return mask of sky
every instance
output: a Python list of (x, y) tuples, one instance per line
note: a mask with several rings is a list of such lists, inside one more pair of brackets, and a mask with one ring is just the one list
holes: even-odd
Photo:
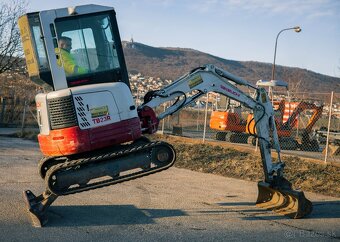
[(96, 4), (110, 6), (115, 8), (122, 41), (132, 39), (137, 42), (156, 47), (171, 47), (190, 48), (214, 55), (225, 59), (243, 61), (255, 61), (269, 63), (273, 63), (276, 38), (280, 30), (300, 25), (302, 30), (299, 34), (291, 30), (284, 31), (278, 36), (276, 59), (276, 64), (285, 66), (302, 68), (326, 75), (340, 77), (340, 0), (334, 0), (200, 0), (60, 0), (54, 1), (28, 0), (27, 11), (38, 11), (63, 7), (87, 4)]

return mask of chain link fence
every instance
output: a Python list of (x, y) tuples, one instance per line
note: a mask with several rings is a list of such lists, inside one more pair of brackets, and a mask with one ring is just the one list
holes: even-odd
[(17, 96), (9, 96), (5, 97), (0, 97), (0, 127), (34, 127), (38, 128), (38, 126), (35, 113), (36, 111), (34, 100), (28, 100), (24, 98)]
[[(276, 94), (272, 101), (276, 110), (275, 115), (281, 148), (284, 152), (296, 155), (309, 157), (327, 162), (340, 162), (340, 93), (295, 93), (289, 99), (285, 98), (278, 99), (284, 95)], [(255, 138), (249, 134), (255, 131), (251, 124), (252, 114), (250, 110), (241, 106), (236, 102), (231, 101), (211, 92), (194, 103), (177, 113), (167, 117), (159, 123), (159, 132), (171, 134), (204, 140), (215, 140), (219, 142), (227, 142), (242, 146), (247, 146), (256, 150), (257, 148), (257, 142)], [(0, 127), (21, 127), (22, 129), (30, 127), (38, 128), (35, 114), (36, 110), (33, 95), (26, 97), (13, 95), (0, 98)], [(156, 109), (156, 113), (162, 113), (166, 108), (166, 104)], [(141, 100), (136, 100), (137, 105), (141, 103)]]
[(24, 76), (20, 74), (16, 73), (4, 73), (0, 75), (0, 127), (33, 127), (38, 128), (38, 126), (35, 117), (35, 112), (36, 112), (34, 99), (36, 94), (42, 91), (40, 87), (34, 84)]
[[(295, 93), (290, 98), (280, 99), (276, 99), (281, 95), (275, 95), (276, 98), (272, 100), (275, 110), (275, 117), (281, 149), (285, 153), (308, 157), (325, 161), (340, 162), (340, 93)], [(221, 142), (228, 142), (236, 145), (253, 147), (257, 151), (257, 140), (250, 134), (254, 133), (254, 129), (251, 124), (252, 116), (252, 111), (236, 103), (228, 100), (224, 100), (218, 95), (214, 94), (210, 94), (202, 98), (190, 107), (186, 107), (179, 112), (161, 121), (159, 128), (160, 132), (172, 134), (205, 140), (215, 140)], [(157, 112), (161, 112), (165, 107), (157, 108)]]

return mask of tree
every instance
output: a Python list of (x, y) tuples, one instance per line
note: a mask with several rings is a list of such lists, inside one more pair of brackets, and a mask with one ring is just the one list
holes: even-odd
[(21, 62), (21, 58), (23, 55), (21, 43), (20, 38), (20, 33), (17, 24), (18, 17), (25, 13), (25, 1), (16, 0), (12, 1), (1, 2), (0, 5), (0, 67), (0, 74), (6, 71), (10, 70), (14, 70), (18, 68)]

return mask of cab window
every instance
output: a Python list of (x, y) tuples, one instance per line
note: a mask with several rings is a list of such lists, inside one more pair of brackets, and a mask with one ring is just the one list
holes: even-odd
[[(91, 15), (76, 17), (72, 17), (65, 19), (57, 19), (55, 23), (56, 36), (55, 47), (58, 63), (59, 65), (64, 67), (65, 72), (69, 86), (73, 86), (82, 85), (105, 82), (109, 82), (121, 80), (120, 64), (117, 52), (115, 46), (114, 35), (109, 14), (103, 14), (99, 15)], [(66, 40), (72, 43), (61, 43), (66, 41)], [(101, 77), (104, 73), (105, 78), (100, 78)]]

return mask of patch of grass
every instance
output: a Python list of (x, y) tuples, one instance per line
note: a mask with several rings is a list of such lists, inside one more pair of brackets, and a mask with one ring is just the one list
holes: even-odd
[[(152, 139), (160, 139), (172, 144), (177, 152), (177, 160), (174, 166), (202, 172), (217, 174), (219, 175), (253, 181), (263, 180), (264, 178), (260, 154), (246, 151), (242, 151), (232, 148), (215, 145), (198, 143), (193, 144), (185, 140), (178, 137), (174, 138), (164, 135), (162, 136), (152, 137)], [(340, 168), (335, 166), (329, 165), (318, 164), (310, 162), (295, 156), (283, 156), (282, 159), (285, 163), (285, 177), (292, 183), (294, 188), (297, 189), (338, 197), (340, 197)]]

